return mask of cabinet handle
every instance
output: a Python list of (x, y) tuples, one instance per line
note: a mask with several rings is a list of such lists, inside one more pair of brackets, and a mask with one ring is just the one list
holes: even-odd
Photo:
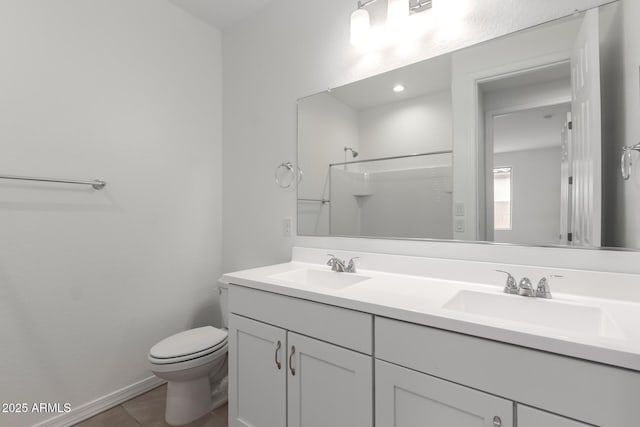
[(295, 376), (295, 369), (293, 366), (293, 357), (295, 353), (295, 346), (292, 346), (291, 348), (291, 352), (289, 358), (289, 365), (290, 371), (292, 376)]
[(281, 363), (279, 360), (279, 354), (281, 347), (281, 341), (277, 341), (277, 348), (276, 348), (274, 357), (275, 359), (275, 363), (279, 371), (280, 369), (281, 371)]
[(502, 421), (500, 417), (496, 416), (493, 419), (493, 426), (496, 427), (501, 427), (502, 425)]

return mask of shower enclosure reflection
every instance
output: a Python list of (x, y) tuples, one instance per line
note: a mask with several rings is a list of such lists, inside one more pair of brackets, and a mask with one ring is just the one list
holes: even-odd
[(449, 239), (453, 238), (452, 227), (452, 153), (448, 151), (338, 163), (329, 165), (330, 190), (329, 219), (329, 234), (340, 235), (418, 238)]
[[(420, 238), (452, 238), (452, 146), (453, 134), (451, 88), (451, 60), (444, 56), (302, 99), (298, 103), (298, 164), (306, 176), (298, 188), (298, 233), (302, 235), (337, 235)], [(406, 88), (403, 92), (394, 92), (393, 87), (401, 80)]]

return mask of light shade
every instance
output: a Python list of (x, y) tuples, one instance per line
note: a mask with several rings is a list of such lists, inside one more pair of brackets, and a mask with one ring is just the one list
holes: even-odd
[(388, 0), (387, 19), (387, 23), (393, 26), (402, 25), (409, 16), (409, 0)]
[(351, 14), (351, 37), (350, 35), (351, 44), (355, 46), (362, 45), (366, 39), (368, 35), (370, 27), (370, 16), (367, 10), (360, 8)]

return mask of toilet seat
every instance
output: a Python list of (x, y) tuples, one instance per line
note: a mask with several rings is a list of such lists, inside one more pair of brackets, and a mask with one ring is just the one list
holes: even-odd
[(173, 358), (156, 358), (149, 354), (148, 358), (150, 362), (154, 365), (168, 365), (180, 363), (192, 360), (197, 359), (203, 358), (210, 355), (214, 356), (219, 353), (224, 354), (227, 352), (227, 339), (218, 346), (204, 350), (200, 352)]
[(226, 353), (228, 337), (226, 330), (222, 330), (208, 326), (178, 333), (161, 341), (151, 348), (149, 352), (148, 359), (152, 364), (157, 365), (173, 364), (200, 358), (217, 353)]
[(158, 375), (158, 373), (177, 373), (197, 369), (203, 366), (220, 361), (226, 360), (228, 347), (226, 343), (218, 351), (192, 358), (185, 359), (177, 361), (167, 360), (159, 360), (157, 361), (150, 357), (149, 356), (150, 367), (151, 371)]

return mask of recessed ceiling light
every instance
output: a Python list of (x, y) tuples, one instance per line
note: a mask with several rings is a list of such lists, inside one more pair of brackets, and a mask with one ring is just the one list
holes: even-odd
[(396, 84), (398, 85), (394, 86), (393, 91), (399, 93), (399, 92), (403, 92), (405, 89), (405, 87), (401, 84)]

